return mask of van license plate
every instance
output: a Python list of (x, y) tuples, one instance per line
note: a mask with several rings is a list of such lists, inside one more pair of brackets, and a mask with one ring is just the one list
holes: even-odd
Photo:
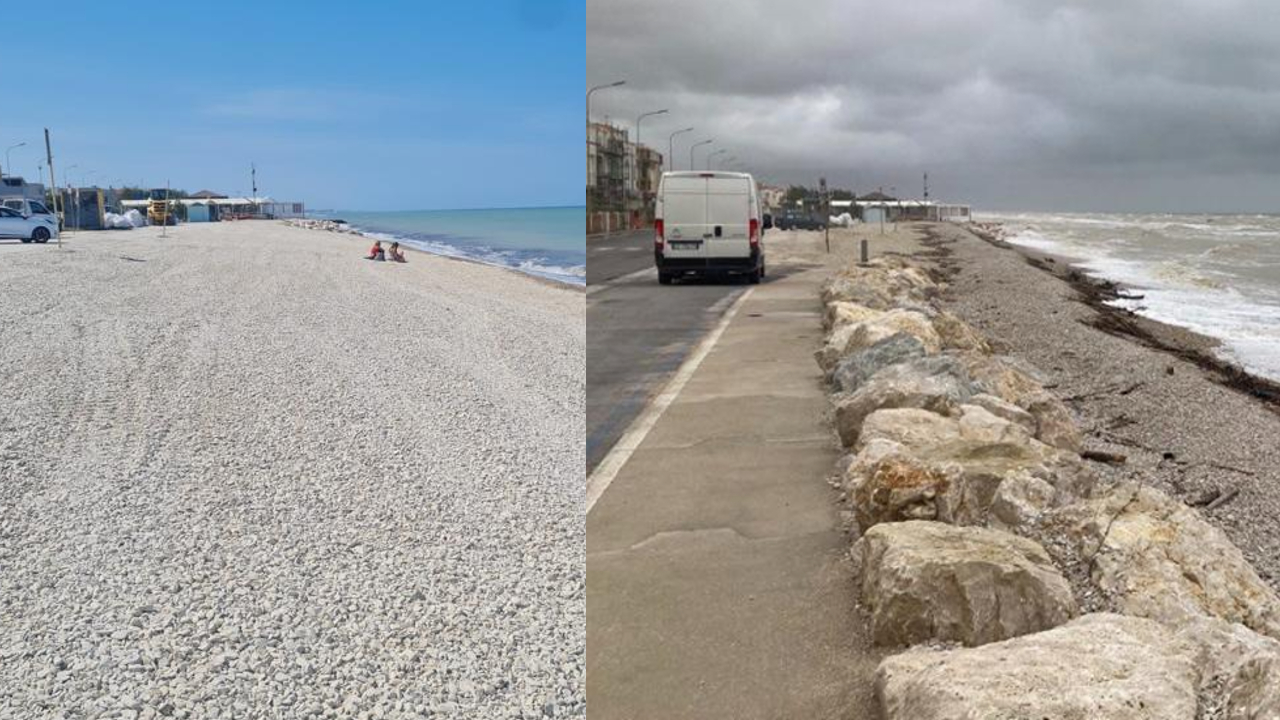
[(701, 245), (701, 240), (696, 241), (670, 241), (670, 245), (672, 249), (687, 250), (698, 249)]

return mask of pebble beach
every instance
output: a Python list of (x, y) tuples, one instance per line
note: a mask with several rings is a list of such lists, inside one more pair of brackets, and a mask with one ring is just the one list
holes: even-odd
[(568, 717), (584, 715), (584, 294), (499, 268), (411, 252), (406, 265), (365, 261), (368, 239), (265, 221), (75, 234), (63, 246), (0, 246), (0, 718), (277, 718)]
[[(1095, 469), (1109, 482), (1135, 481), (1160, 490), (1201, 511), (1208, 521), (1224, 531), (1266, 583), (1280, 591), (1280, 506), (1272, 489), (1280, 479), (1280, 453), (1275, 442), (1280, 426), (1270, 382), (1213, 364), (1215, 340), (1178, 327), (1154, 321), (1095, 302), (1096, 284), (1073, 270), (1071, 260), (1001, 243), (994, 228), (977, 227), (978, 235), (963, 227), (940, 224), (929, 230), (949, 283), (942, 304), (986, 334), (1000, 350), (1029, 361), (1049, 376), (1056, 394), (1064, 399), (1079, 421), (1089, 449), (1124, 458), (1120, 463), (1095, 463)], [(1116, 333), (1117, 321), (1132, 332)]]

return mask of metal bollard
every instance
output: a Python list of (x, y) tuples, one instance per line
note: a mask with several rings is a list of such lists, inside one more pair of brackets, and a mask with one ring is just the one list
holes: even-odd
[(868, 241), (865, 237), (860, 240), (860, 262), (865, 265), (868, 261), (869, 250), (868, 247)]

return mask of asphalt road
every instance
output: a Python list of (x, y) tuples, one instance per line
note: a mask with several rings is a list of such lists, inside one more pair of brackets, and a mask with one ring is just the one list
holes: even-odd
[(587, 383), (586, 454), (588, 475), (598, 464), (706, 332), (712, 328), (735, 298), (747, 288), (742, 280), (678, 282), (670, 286), (659, 286), (653, 263), (651, 231), (638, 231), (587, 241)]
[(646, 268), (653, 267), (653, 231), (649, 229), (594, 238), (587, 240), (587, 286), (600, 283)]

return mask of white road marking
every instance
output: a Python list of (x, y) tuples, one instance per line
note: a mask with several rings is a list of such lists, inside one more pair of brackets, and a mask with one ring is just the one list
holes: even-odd
[(589, 285), (586, 292), (589, 296), (602, 291), (610, 289), (623, 283), (646, 278), (653, 279), (657, 277), (657, 272), (656, 267), (648, 267), (628, 274), (613, 278), (606, 282), (601, 284)]
[(732, 304), (712, 331), (707, 334), (683, 363), (660, 393), (631, 424), (587, 479), (586, 498), (586, 510), (588, 514), (634, 452), (642, 443), (665, 411), (677, 397), (724, 332), (754, 288), (748, 288)]

